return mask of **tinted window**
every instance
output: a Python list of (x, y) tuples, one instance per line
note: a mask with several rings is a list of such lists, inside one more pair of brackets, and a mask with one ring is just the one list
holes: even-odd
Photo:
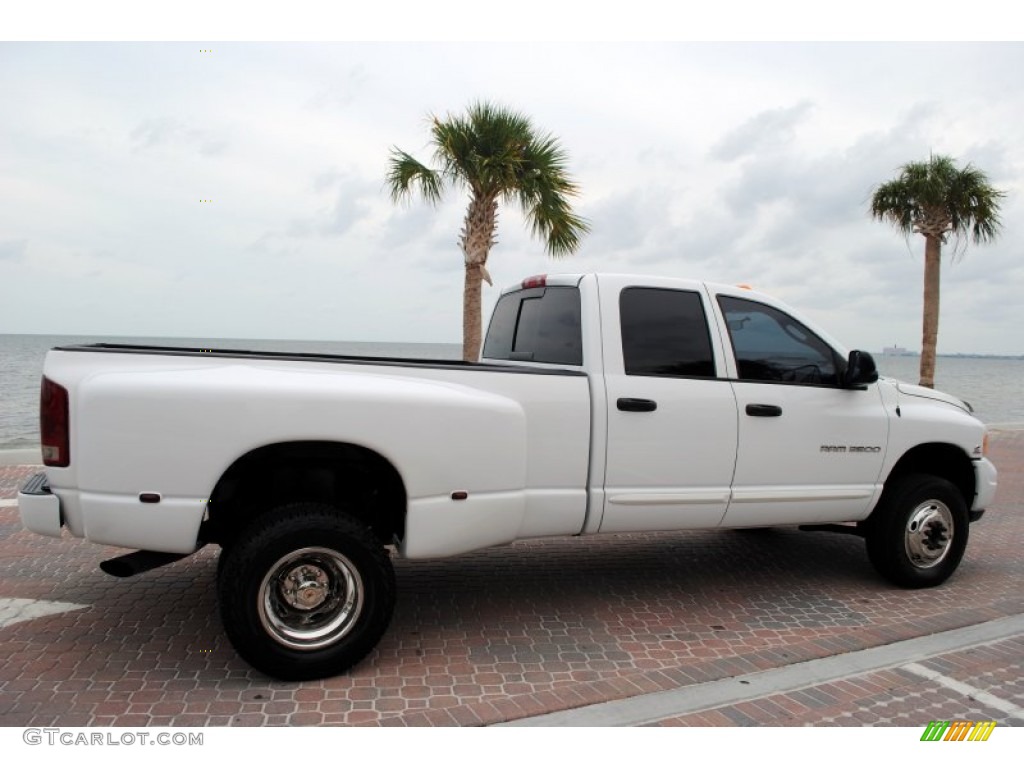
[(493, 359), (519, 360), (566, 365), (582, 365), (582, 347), (579, 291), (575, 287), (554, 286), (550, 287), (525, 290), (507, 294), (500, 299), (493, 313), (484, 348), (483, 357)]
[(503, 359), (509, 359), (516, 328), (521, 297), (519, 293), (511, 293), (501, 297), (497, 303), (491, 317), (486, 337), (482, 356), (486, 358)]
[(725, 316), (741, 380), (828, 385), (838, 385), (836, 354), (829, 346), (802, 324), (783, 312), (769, 306), (746, 300), (720, 296), (718, 300)]
[(700, 296), (697, 292), (643, 288), (627, 288), (620, 294), (620, 313), (625, 371), (626, 375), (712, 377), (716, 375), (712, 349), (706, 317)]

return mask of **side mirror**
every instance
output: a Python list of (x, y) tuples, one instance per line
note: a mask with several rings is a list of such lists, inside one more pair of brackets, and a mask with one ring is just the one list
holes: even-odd
[(853, 350), (849, 355), (847, 367), (843, 379), (843, 386), (849, 389), (863, 387), (878, 380), (877, 368), (873, 358), (868, 352)]

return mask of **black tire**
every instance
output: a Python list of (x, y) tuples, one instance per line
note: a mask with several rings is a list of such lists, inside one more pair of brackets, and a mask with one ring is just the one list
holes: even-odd
[(929, 475), (915, 474), (895, 479), (884, 492), (878, 506), (865, 526), (867, 550), (871, 562), (881, 575), (898, 586), (909, 588), (925, 588), (940, 585), (952, 575), (964, 555), (969, 535), (969, 520), (965, 501), (959, 490), (947, 480)]
[(225, 632), (239, 655), (257, 669), (281, 680), (309, 680), (340, 674), (359, 662), (374, 648), (390, 623), (395, 601), (395, 578), (389, 554), (364, 524), (325, 504), (298, 503), (280, 507), (260, 518), (222, 553), (218, 577), (218, 595)]

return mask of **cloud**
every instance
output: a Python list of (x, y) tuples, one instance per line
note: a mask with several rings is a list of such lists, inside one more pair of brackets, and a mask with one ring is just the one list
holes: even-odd
[(396, 206), (381, 228), (380, 243), (391, 251), (409, 246), (437, 248), (436, 247), (454, 246), (457, 239), (457, 228), (446, 231), (441, 230), (445, 223), (450, 220), (453, 226), (457, 227), (458, 217), (450, 210), (451, 216), (445, 215), (449, 213), (448, 206), (434, 206), (425, 202), (420, 201), (408, 204)]
[[(179, 277), (183, 291), (218, 284), (218, 295), (205, 294), (201, 312), (170, 304), (144, 329), (148, 332), (219, 327), (244, 335), (306, 335), (362, 327), (355, 309), (339, 324), (339, 307), (363, 309), (378, 295), (403, 298), (380, 308), (378, 334), (405, 337), (410, 326), (425, 339), (456, 335), (462, 264), (457, 241), (467, 198), (456, 189), (436, 208), (419, 200), (392, 206), (383, 183), (391, 144), (424, 152), (424, 115), (455, 109), (483, 95), (512, 103), (560, 135), (584, 193), (578, 209), (594, 226), (574, 259), (551, 262), (515, 210), (503, 207), (491, 272), (499, 286), (540, 271), (613, 270), (748, 282), (810, 312), (838, 336), (869, 349), (899, 341), (910, 347), (919, 330), (922, 244), (867, 216), (870, 192), (905, 163), (938, 151), (975, 164), (1007, 192), (1003, 237), (944, 271), (940, 345), (1019, 352), (1022, 306), (1012, 293), (1022, 280), (1020, 268), (1024, 126), (1019, 119), (1024, 95), (1014, 75), (1024, 64), (1021, 45), (683, 44), (661, 45), (310, 45), (230, 44), (199, 60), (191, 46), (29, 44), (6, 51), (5, 66), (18, 76), (0, 80), (0, 99), (17, 118), (0, 122), (0, 145), (11, 147), (0, 183), (0, 266), (61, 280), (68, 297), (86, 293), (109, 309), (104, 321), (111, 331), (135, 326), (128, 296), (144, 311), (166, 271)], [(76, 303), (41, 320), (21, 296), (11, 295), (3, 309), (27, 331), (77, 323)], [(413, 319), (403, 301), (421, 296), (454, 306), (447, 325)], [(266, 314), (264, 299), (288, 291), (307, 297), (290, 312)]]
[(162, 147), (176, 149), (187, 149), (197, 151), (202, 155), (209, 157), (223, 155), (228, 145), (226, 140), (207, 131), (193, 128), (173, 118), (162, 117), (144, 120), (131, 131), (130, 138), (136, 151), (152, 150)]
[(26, 238), (19, 240), (8, 240), (0, 241), (0, 260), (7, 261), (18, 261), (23, 259), (26, 253), (28, 241)]
[(326, 171), (316, 174), (313, 180), (312, 185), (313, 190), (317, 192), (321, 192), (330, 190), (340, 183), (346, 176), (337, 170), (333, 168)]
[(796, 128), (813, 109), (815, 105), (805, 101), (791, 107), (761, 112), (730, 132), (712, 148), (711, 155), (714, 159), (728, 162), (744, 156), (781, 147), (792, 141)]
[(646, 187), (642, 189), (634, 189), (608, 197), (589, 206), (586, 215), (591, 224), (591, 231), (585, 242), (588, 251), (598, 254), (642, 251), (646, 240), (666, 225), (668, 218), (669, 189)]
[(346, 233), (362, 220), (364, 216), (370, 209), (371, 205), (368, 199), (371, 185), (359, 179), (348, 177), (338, 191), (333, 205), (319, 229), (320, 233), (327, 236), (340, 236)]
[(179, 122), (170, 118), (159, 118), (142, 121), (133, 131), (130, 136), (137, 148), (151, 148), (166, 143), (179, 134), (182, 129)]
[(365, 67), (360, 64), (352, 67), (335, 82), (317, 92), (307, 101), (307, 108), (318, 111), (328, 109), (340, 109), (350, 106), (370, 79)]
[[(937, 127), (945, 124), (944, 115), (933, 104), (923, 103), (912, 106), (894, 125), (855, 137), (846, 145), (833, 146), (813, 152), (796, 143), (773, 143), (772, 148), (742, 158), (734, 164), (739, 171), (720, 189), (721, 200), (727, 213), (745, 233), (744, 242), (746, 246), (776, 254), (777, 258), (800, 264), (816, 251), (852, 256), (863, 236), (857, 228), (869, 220), (868, 205), (874, 187), (896, 173), (900, 165), (922, 155)], [(991, 144), (984, 148), (988, 159), (1000, 158), (1003, 150), (999, 145)], [(857, 230), (857, 240), (841, 241), (839, 233)], [(882, 246), (881, 251), (891, 254), (891, 248)], [(756, 117), (745, 125), (758, 124)]]
[[(275, 238), (309, 238), (317, 236), (332, 238), (348, 235), (357, 225), (368, 222), (375, 203), (379, 200), (379, 186), (355, 172), (345, 172), (332, 168), (313, 174), (310, 187), (317, 196), (333, 195), (333, 202), (327, 206), (321, 206), (313, 215), (294, 217), (289, 220), (283, 231), (272, 231), (264, 233), (260, 239)], [(302, 205), (306, 201), (298, 200), (295, 205)]]

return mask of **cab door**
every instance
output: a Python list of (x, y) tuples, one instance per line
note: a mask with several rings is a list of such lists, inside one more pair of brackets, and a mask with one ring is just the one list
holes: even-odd
[(720, 345), (713, 344), (708, 321), (709, 295), (701, 283), (644, 278), (644, 285), (631, 285), (626, 278), (602, 278), (600, 299), (602, 317), (620, 319), (603, 327), (607, 421), (607, 452), (602, 532), (660, 530), (717, 527), (727, 508), (736, 455), (737, 423), (735, 393), (724, 373), (724, 360)]
[(843, 357), (806, 325), (778, 307), (741, 296), (717, 294), (716, 303), (732, 350), (731, 366), (738, 409), (739, 438), (732, 496), (723, 524), (730, 527), (854, 520), (865, 518), (880, 490), (880, 476), (888, 435), (888, 418), (876, 383), (850, 390), (841, 385), (845, 364)]

